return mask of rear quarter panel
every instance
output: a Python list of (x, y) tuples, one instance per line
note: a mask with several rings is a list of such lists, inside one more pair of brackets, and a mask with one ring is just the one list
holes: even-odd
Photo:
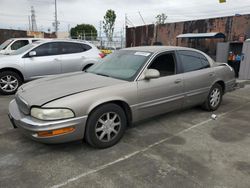
[(213, 69), (215, 74), (215, 78), (214, 83), (215, 83), (219, 81), (223, 81), (225, 85), (225, 92), (227, 92), (233, 90), (234, 86), (236, 82), (235, 73), (233, 69), (227, 65), (223, 64), (216, 64), (211, 68)]

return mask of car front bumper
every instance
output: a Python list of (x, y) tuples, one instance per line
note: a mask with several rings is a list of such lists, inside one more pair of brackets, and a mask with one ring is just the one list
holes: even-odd
[[(64, 120), (50, 121), (43, 121), (24, 114), (20, 111), (17, 104), (15, 100), (10, 101), (9, 110), (9, 117), (11, 121), (11, 122), (15, 128), (19, 128), (23, 133), (34, 140), (44, 143), (51, 143), (49, 144), (58, 143), (63, 143), (83, 139), (84, 135), (85, 127), (87, 119), (87, 116), (73, 118)], [(53, 136), (42, 137), (38, 136), (39, 131), (40, 132), (57, 130), (63, 128), (67, 128), (70, 127), (74, 128), (74, 131), (67, 133), (62, 134)]]

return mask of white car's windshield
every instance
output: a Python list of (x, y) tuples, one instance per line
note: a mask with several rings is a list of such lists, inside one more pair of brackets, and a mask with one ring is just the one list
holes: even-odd
[(142, 67), (147, 61), (151, 55), (151, 53), (131, 50), (121, 50), (113, 53), (104, 58), (102, 63), (100, 63), (96, 64), (92, 66), (85, 72), (88, 72), (96, 74), (115, 78), (129, 81), (133, 80)]
[(0, 50), (3, 50), (14, 40), (10, 39), (8, 40), (7, 40), (3, 43), (0, 45)]

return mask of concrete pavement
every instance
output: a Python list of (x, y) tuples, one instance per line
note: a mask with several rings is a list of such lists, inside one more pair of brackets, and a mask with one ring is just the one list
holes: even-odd
[(199, 108), (187, 109), (162, 115), (139, 123), (127, 130), (125, 135), (121, 142), (114, 147), (103, 150), (94, 149), (85, 144), (78, 142), (56, 145), (44, 145), (28, 139), (12, 128), (7, 117), (7, 106), (12, 97), (0, 96), (0, 187), (106, 187), (181, 187), (186, 188), (190, 187), (239, 188), (250, 188), (250, 89), (249, 85), (224, 96), (223, 102), (218, 111), (213, 112), (219, 117), (215, 120), (211, 119), (212, 113), (203, 111)]

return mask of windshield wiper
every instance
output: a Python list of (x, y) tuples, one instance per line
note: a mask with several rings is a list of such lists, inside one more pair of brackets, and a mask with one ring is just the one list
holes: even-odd
[(107, 77), (111, 77), (110, 76), (105, 74), (99, 73), (95, 73), (95, 74)]

